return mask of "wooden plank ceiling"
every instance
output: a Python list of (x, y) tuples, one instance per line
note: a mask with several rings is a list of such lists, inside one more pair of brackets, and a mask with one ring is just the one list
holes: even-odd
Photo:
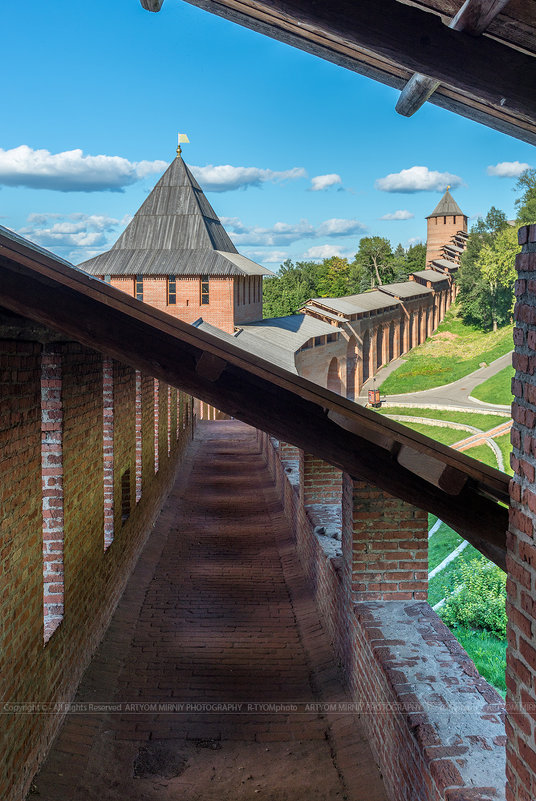
[[(448, 0), (329, 0), (184, 0), (191, 4), (401, 90), (415, 74), (428, 78), (427, 89), (433, 91), (428, 101), (531, 143), (536, 143), (536, 36), (536, 0), (509, 0), (505, 6), (502, 0)], [(414, 97), (421, 91), (420, 103), (403, 102), (400, 107), (401, 114), (413, 113), (428, 96), (420, 84), (411, 91)], [(158, 0), (140, 0), (147, 10), (159, 10), (162, 3)], [(463, 5), (470, 5), (469, 11), (454, 21)], [(448, 27), (452, 24), (461, 24), (462, 30)]]
[(306, 450), (358, 478), (372, 483), (414, 505), (436, 514), (504, 570), (508, 493), (508, 476), (343, 398), (342, 397), (153, 308), (88, 275), (3, 229), (0, 233), (0, 297), (4, 309), (122, 361), (183, 390), (245, 422)]

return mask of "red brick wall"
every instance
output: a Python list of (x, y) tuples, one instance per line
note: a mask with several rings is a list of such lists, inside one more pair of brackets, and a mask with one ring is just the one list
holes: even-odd
[(300, 451), (300, 470), (303, 477), (302, 490), (302, 501), (306, 506), (310, 504), (340, 504), (342, 496), (342, 472), (326, 462), (310, 454)]
[[(233, 333), (236, 324), (262, 319), (262, 300), (255, 300), (259, 296), (252, 291), (245, 294), (246, 302), (238, 302), (236, 287), (242, 281), (246, 287), (248, 279), (235, 277), (209, 276), (209, 303), (201, 306), (201, 276), (183, 277), (176, 276), (176, 304), (167, 304), (167, 276), (143, 276), (143, 301), (187, 323), (192, 323), (200, 317), (209, 323), (229, 333)], [(111, 285), (134, 296), (134, 276), (111, 276)]]
[(427, 513), (389, 495), (378, 488), (365, 482), (353, 481), (345, 475), (346, 484), (343, 495), (343, 522), (352, 534), (352, 570), (351, 587), (354, 600), (426, 600), (428, 588), (428, 532)]
[(507, 563), (508, 576), (507, 589), (508, 638), (507, 665), (508, 706), (510, 710), (507, 722), (508, 741), (507, 752), (508, 801), (532, 801), (536, 796), (536, 743), (535, 739), (536, 677), (536, 651), (534, 639), (536, 634), (536, 547), (535, 543), (536, 493), (535, 471), (536, 465), (536, 374), (536, 225), (520, 228), (519, 241), (523, 247), (516, 259), (517, 270), (515, 320), (514, 336), (515, 350), (513, 361), (516, 373), (511, 385), (515, 400), (512, 407), (513, 423), (511, 438), (513, 449), (511, 464), (515, 473), (510, 486), (511, 503)]
[[(0, 624), (1, 682), (0, 696), (5, 704), (69, 701), (73, 696), (83, 671), (99, 641), (168, 490), (191, 432), (186, 428), (177, 442), (172, 440), (171, 457), (167, 457), (167, 433), (164, 426), (164, 451), (159, 473), (155, 477), (153, 463), (154, 431), (151, 378), (142, 376), (142, 497), (135, 505), (135, 445), (136, 441), (134, 371), (114, 362), (114, 433), (116, 513), (113, 543), (104, 551), (103, 356), (74, 343), (62, 344), (63, 459), (65, 602), (64, 617), (46, 644), (43, 639), (43, 531), (41, 467), (41, 346), (34, 342), (0, 341), (0, 445), (3, 457), (0, 466), (1, 506), (0, 588), (3, 614)], [(4, 707), (2, 718), (2, 764), (0, 770), (0, 798), (21, 801), (60, 724), (61, 714), (17, 714), (12, 707)], [(131, 465), (131, 515), (123, 522), (120, 516), (120, 468), (127, 460)]]

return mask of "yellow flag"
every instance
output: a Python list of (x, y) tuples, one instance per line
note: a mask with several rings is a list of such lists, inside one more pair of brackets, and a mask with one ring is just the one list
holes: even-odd
[(179, 133), (178, 136), (178, 144), (185, 143), (189, 143), (189, 140), (187, 135), (182, 133)]

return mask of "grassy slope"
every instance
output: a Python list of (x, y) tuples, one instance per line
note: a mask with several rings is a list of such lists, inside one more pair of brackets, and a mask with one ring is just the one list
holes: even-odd
[(504, 471), (509, 475), (513, 475), (513, 471), (510, 466), (510, 458), (511, 450), (510, 433), (508, 433), (495, 438), (495, 441), (499, 446), (502, 452), (504, 463)]
[[(507, 416), (501, 416), (475, 412), (459, 412), (451, 410), (444, 410), (424, 408), (392, 407), (379, 409), (378, 412), (386, 415), (399, 415), (431, 418), (432, 419), (447, 421), (470, 425), (480, 429), (486, 431), (511, 419)], [(460, 431), (460, 438), (463, 438), (463, 431)], [(468, 431), (467, 436), (470, 435)]]
[(476, 387), (472, 392), (472, 396), (480, 400), (488, 403), (508, 405), (512, 402), (513, 398), (511, 391), (511, 380), (515, 373), (514, 367), (508, 366)]
[(460, 627), (452, 630), (455, 636), (473, 661), (479, 673), (505, 697), (506, 689), (505, 677), (506, 663), (506, 640), (502, 641), (493, 635), (485, 631), (475, 630)]
[(447, 445), (451, 445), (469, 435), (471, 433), (453, 429), (440, 427), (418, 423), (408, 423), (407, 426), (412, 429), (422, 434), (427, 436), (436, 441)]
[(481, 444), (465, 450), (465, 454), (490, 466), (498, 469), (497, 457), (489, 445), (485, 444)]
[(496, 332), (483, 332), (471, 326), (464, 325), (457, 316), (456, 309), (452, 307), (434, 335), (422, 345), (415, 348), (405, 357), (406, 361), (381, 384), (382, 394), (397, 394), (423, 390), (443, 385), (452, 382), (478, 369), (481, 362), (490, 363), (512, 349), (512, 326), (503, 327)]

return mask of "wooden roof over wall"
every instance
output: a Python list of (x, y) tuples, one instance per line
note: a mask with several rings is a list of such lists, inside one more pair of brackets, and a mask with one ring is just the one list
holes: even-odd
[[(495, 16), (488, 12), (505, 4), (496, 0), (467, 0), (476, 15), (490, 21), (482, 35), (473, 35), (478, 29), (453, 30), (447, 26), (462, 7), (462, 0), (330, 0), (326, 3), (307, 0), (184, 0), (191, 4), (401, 90), (416, 72), (441, 83), (428, 100), (432, 103), (531, 143), (536, 143), (536, 0), (512, 0)], [(142, 4), (151, 10), (159, 10), (163, 0), (142, 0)]]
[(390, 494), (436, 514), (501, 567), (505, 567), (508, 490), (508, 476), (383, 417), (251, 353), (178, 320), (65, 263), (65, 261), (0, 227), (0, 299), (4, 308), (143, 371), (181, 389), (243, 421), (298, 446), (358, 478), (377, 485)]

